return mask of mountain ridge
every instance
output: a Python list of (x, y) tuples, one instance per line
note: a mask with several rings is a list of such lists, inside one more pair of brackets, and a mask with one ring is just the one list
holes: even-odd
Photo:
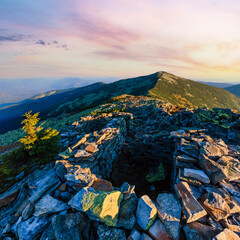
[(72, 114), (103, 103), (114, 97), (125, 94), (128, 94), (136, 96), (141, 95), (150, 96), (164, 101), (168, 101), (173, 104), (185, 108), (196, 108), (200, 107), (217, 108), (231, 108), (240, 111), (240, 98), (223, 89), (218, 88), (174, 75), (164, 71), (160, 71), (149, 75), (133, 78), (123, 79), (109, 84), (97, 83), (80, 88), (75, 88), (72, 90), (56, 93), (37, 99), (28, 99), (27, 101), (15, 106), (0, 110), (1, 133), (14, 129), (13, 127), (20, 127), (21, 117), (26, 111), (41, 112), (41, 118), (46, 119), (50, 117), (56, 117), (62, 114)]

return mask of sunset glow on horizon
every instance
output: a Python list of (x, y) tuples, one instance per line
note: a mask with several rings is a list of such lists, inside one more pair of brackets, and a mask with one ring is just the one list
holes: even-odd
[(204, 0), (200, 1), (194, 0), (140, 0), (136, 1), (116, 0), (89, 0), (85, 1), (73, 0), (66, 1), (60, 0), (1, 0), (0, 7), (0, 79), (10, 79), (40, 77), (53, 78), (73, 76), (78, 77), (114, 77), (119, 78), (134, 77), (153, 73), (159, 71), (167, 71), (186, 78), (207, 81), (230, 82), (240, 82), (240, 0)]

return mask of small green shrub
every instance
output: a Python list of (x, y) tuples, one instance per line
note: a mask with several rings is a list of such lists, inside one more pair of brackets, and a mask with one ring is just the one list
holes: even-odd
[(32, 116), (31, 112), (29, 112), (24, 115), (27, 118), (22, 121), (22, 124), (24, 124), (23, 129), (26, 133), (26, 135), (18, 141), (23, 144), (23, 148), (27, 153), (27, 154), (31, 160), (40, 164), (45, 163), (51, 160), (58, 153), (59, 149), (59, 133), (57, 130), (49, 128), (47, 129), (43, 129), (43, 123), (38, 126), (37, 125), (38, 121), (39, 123), (40, 118), (38, 118), (39, 113), (33, 114)]
[(9, 153), (2, 156), (1, 157), (2, 162), (1, 169), (0, 169), (2, 174), (3, 174), (7, 177), (12, 177), (17, 175), (23, 170), (22, 167), (26, 162), (27, 158), (27, 154), (23, 147), (19, 147), (21, 148), (16, 149)]

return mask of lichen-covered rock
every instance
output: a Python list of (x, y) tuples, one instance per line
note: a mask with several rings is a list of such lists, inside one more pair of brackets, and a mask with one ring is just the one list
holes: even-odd
[(68, 147), (65, 151), (59, 154), (59, 156), (65, 159), (69, 159), (68, 158), (73, 156), (74, 155), (71, 148)]
[(120, 204), (122, 200), (123, 196), (121, 192), (119, 191), (106, 192), (102, 191), (98, 191), (94, 189), (89, 187), (86, 187), (81, 190), (69, 201), (69, 205), (79, 211), (86, 212), (89, 216), (90, 218), (97, 219), (101, 221), (110, 226), (116, 226), (117, 221), (119, 212)]
[(139, 199), (138, 204), (136, 215), (136, 219), (139, 226), (145, 230), (147, 230), (150, 228), (154, 221), (157, 215), (157, 209), (153, 202), (151, 200), (146, 194)]

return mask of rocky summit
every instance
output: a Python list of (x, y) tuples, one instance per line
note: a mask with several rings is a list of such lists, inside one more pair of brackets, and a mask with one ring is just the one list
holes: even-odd
[(59, 155), (51, 163), (38, 167), (34, 166), (28, 175), (22, 174), (17, 177), (17, 183), (0, 195), (0, 239), (7, 240), (19, 239), (24, 240), (38, 239), (43, 240), (125, 240), (139, 240), (150, 239), (161, 240), (174, 239), (221, 240), (240, 239), (240, 150), (239, 146), (240, 136), (239, 115), (230, 109), (213, 108), (183, 109), (172, 104), (148, 97), (124, 95), (100, 106), (90, 115), (86, 115), (67, 125), (61, 135)]

